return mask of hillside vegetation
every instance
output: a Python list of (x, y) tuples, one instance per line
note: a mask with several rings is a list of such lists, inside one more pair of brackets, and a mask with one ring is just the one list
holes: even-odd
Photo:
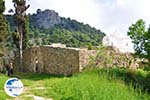
[[(68, 46), (75, 47), (79, 47), (92, 45), (95, 46), (99, 45), (102, 41), (102, 39), (105, 34), (101, 31), (96, 29), (97, 28), (92, 27), (87, 24), (85, 24), (75, 21), (77, 20), (72, 20), (69, 18), (64, 18), (59, 16), (56, 12), (52, 10), (48, 10), (42, 11), (39, 9), (38, 9), (36, 14), (29, 14), (28, 17), (29, 26), (28, 31), (28, 46), (39, 45), (47, 45), (53, 43), (57, 43), (57, 42), (65, 44)], [(6, 15), (7, 20), (8, 20), (11, 32), (14, 32), (16, 28), (14, 24), (13, 17), (10, 15)]]

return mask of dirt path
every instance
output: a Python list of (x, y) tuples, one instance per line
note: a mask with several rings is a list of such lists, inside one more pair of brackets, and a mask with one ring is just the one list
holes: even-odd
[(24, 92), (22, 93), (23, 94), (13, 99), (12, 98), (10, 99), (5, 99), (8, 100), (54, 100), (51, 98), (46, 98), (34, 95), (35, 94), (31, 92), (34, 90), (36, 90), (40, 92), (44, 90), (45, 90), (45, 88), (42, 83), (42, 81), (36, 81), (35, 84), (32, 85), (32, 87), (25, 86), (24, 88)]

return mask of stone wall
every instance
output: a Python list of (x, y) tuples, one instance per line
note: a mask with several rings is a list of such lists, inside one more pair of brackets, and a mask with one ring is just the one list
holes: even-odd
[(0, 59), (0, 72), (4, 71), (3, 70), (4, 64), (3, 65), (3, 61), (4, 60)]
[(79, 62), (80, 68), (79, 66), (80, 69), (78, 70), (83, 71), (81, 70), (85, 69), (86, 65), (88, 65), (90, 60), (89, 58), (96, 55), (97, 51), (96, 53), (96, 50), (92, 50), (82, 49), (81, 51), (80, 49), (79, 56)]
[[(46, 46), (34, 47), (23, 51), (23, 70), (26, 71), (42, 73), (46, 73), (58, 75), (72, 75), (70, 74), (81, 72), (84, 68), (85, 70), (86, 65), (88, 65), (90, 60), (89, 57), (93, 56), (98, 57), (98, 59), (96, 58), (95, 64), (98, 66), (108, 67), (107, 66), (111, 67), (115, 66), (136, 69), (138, 66), (139, 68), (138, 63), (130, 53), (123, 53), (119, 52), (119, 50), (113, 47), (108, 47), (105, 52), (107, 52), (111, 58), (112, 59), (112, 63), (110, 64), (106, 64), (104, 63), (105, 61), (103, 56), (100, 56), (100, 57), (96, 55), (98, 51), (94, 50), (90, 50), (77, 48), (73, 48), (61, 46), (60, 47), (51, 45), (52, 46)], [(15, 66), (16, 67), (19, 63), (16, 63)], [(15, 63), (17, 61), (18, 61), (16, 57)], [(103, 50), (102, 52), (104, 52)]]
[[(96, 63), (96, 66), (105, 67), (122, 67), (132, 69), (137, 69), (139, 67), (139, 63), (140, 61), (138, 59), (134, 58), (133, 54), (131, 53), (127, 53), (129, 52), (123, 53), (118, 50), (120, 49), (116, 49), (118, 48), (111, 46), (109, 46), (104, 49), (106, 50), (98, 51), (99, 52), (105, 52), (104, 54), (106, 55), (97, 55), (95, 63)], [(106, 62), (107, 59), (107, 64)]]
[(68, 75), (79, 72), (87, 65), (89, 60), (88, 59), (90, 55), (94, 54), (94, 51), (90, 51), (86, 49), (73, 48), (65, 47), (67, 48), (61, 47), (57, 47), (45, 46), (42, 46), (38, 47), (34, 47), (23, 51), (23, 66), (25, 71), (44, 73), (54, 74), (59, 75)]

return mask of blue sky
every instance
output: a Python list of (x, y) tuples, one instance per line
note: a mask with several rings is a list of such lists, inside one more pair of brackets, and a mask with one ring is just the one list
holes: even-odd
[[(35, 13), (38, 8), (43, 9), (41, 10), (50, 9), (54, 10), (59, 13), (60, 16), (68, 18), (69, 16), (71, 19), (75, 19), (80, 22), (91, 25), (93, 27), (97, 27), (95, 28), (100, 29), (107, 34), (114, 33), (112, 32), (117, 32), (118, 34), (122, 34), (126, 35), (128, 30), (128, 28), (131, 24), (135, 23), (138, 19), (144, 19), (142, 20), (146, 21), (147, 27), (149, 23), (150, 25), (150, 10), (149, 12), (150, 6), (150, 0), (27, 0), (31, 7), (28, 9), (27, 13)], [(13, 0), (5, 0), (7, 8), (5, 13), (7, 13), (10, 8), (13, 8), (13, 4), (10, 2)]]

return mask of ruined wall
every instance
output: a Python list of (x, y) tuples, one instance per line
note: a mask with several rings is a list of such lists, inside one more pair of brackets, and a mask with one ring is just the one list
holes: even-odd
[[(42, 72), (51, 74), (62, 75), (68, 75), (81, 71), (82, 68), (80, 67), (85, 67), (88, 63), (88, 59), (90, 54), (88, 50), (84, 49), (74, 48), (70, 48), (54, 47), (46, 46), (42, 46), (40, 47), (35, 47), (25, 50), (24, 49), (23, 56), (23, 62), (24, 70), (32, 72), (37, 72), (42, 73)], [(38, 61), (38, 64), (35, 63)], [(36, 67), (36, 66), (38, 66), (37, 70)]]
[(83, 71), (81, 70), (85, 69), (86, 65), (88, 65), (90, 60), (90, 57), (95, 56), (97, 52), (95, 51), (97, 50), (92, 50), (82, 49), (81, 51), (80, 49), (79, 56), (79, 62), (80, 68), (79, 66), (80, 69), (78, 70)]
[(3, 61), (4, 60), (0, 59), (0, 72), (4, 71), (3, 70), (4, 64), (3, 65)]
[(101, 53), (97, 53), (100, 55), (97, 55), (96, 60), (95, 62), (96, 66), (101, 67), (121, 67), (133, 69), (137, 69), (139, 66), (139, 61), (135, 58), (134, 57), (132, 53), (126, 53), (128, 52), (124, 53), (120, 52), (116, 47), (109, 46), (107, 47), (103, 50), (101, 51), (101, 50), (97, 52), (105, 52), (103, 53), (105, 54)]
[[(97, 56), (98, 51), (94, 50), (90, 50), (77, 48), (61, 47), (45, 46), (41, 46), (39, 47), (34, 47), (23, 51), (23, 67), (24, 71), (36, 72), (41, 73), (46, 73), (58, 75), (69, 75), (82, 71), (89, 63), (90, 59), (89, 59), (91, 56), (95, 56), (96, 58), (95, 62), (94, 62), (96, 66), (111, 67), (115, 66), (122, 67), (130, 68), (135, 69), (138, 67), (138, 63), (130, 53), (122, 53), (118, 51), (119, 50), (112, 47), (109, 47), (104, 51), (106, 52), (109, 54), (107, 59), (112, 59), (111, 63), (110, 64), (106, 64), (104, 58), (106, 58), (107, 55), (104, 56), (104, 55)], [(105, 52), (103, 51), (101, 51), (99, 52)], [(18, 62), (17, 64), (19, 64)]]

